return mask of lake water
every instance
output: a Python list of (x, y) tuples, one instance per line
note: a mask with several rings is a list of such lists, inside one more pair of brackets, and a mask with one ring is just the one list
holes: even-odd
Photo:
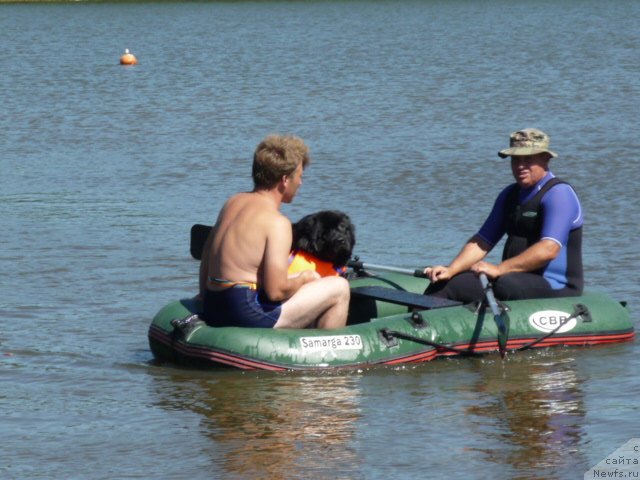
[[(640, 349), (637, 342), (606, 347), (554, 349), (508, 356), (441, 360), (417, 366), (309, 374), (187, 370), (153, 363), (146, 332), (153, 314), (168, 301), (196, 293), (198, 264), (187, 254), (190, 225), (212, 221), (226, 196), (251, 187), (250, 162), (254, 146), (269, 132), (299, 134), (311, 147), (313, 161), (295, 203), (283, 210), (293, 220), (318, 209), (333, 208), (348, 212), (357, 226), (357, 254), (366, 262), (409, 267), (449, 261), (484, 219), (497, 192), (511, 179), (507, 163), (496, 156), (515, 129), (534, 125), (552, 135), (553, 172), (571, 181), (581, 196), (585, 219), (585, 262), (587, 287), (629, 302), (636, 325), (640, 316), (637, 186), (639, 182), (640, 3), (628, 1), (383, 1), (235, 2), (0, 5), (0, 383), (0, 478), (347, 478), (581, 478), (585, 471), (640, 432)], [(117, 60), (126, 47), (139, 57), (137, 67), (121, 67)]]

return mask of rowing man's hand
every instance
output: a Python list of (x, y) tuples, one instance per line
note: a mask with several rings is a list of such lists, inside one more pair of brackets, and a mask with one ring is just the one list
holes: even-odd
[(501, 272), (498, 266), (487, 262), (482, 261), (478, 262), (471, 267), (471, 271), (478, 275), (483, 273), (491, 280), (495, 279), (501, 275)]
[(427, 267), (424, 270), (425, 275), (433, 282), (436, 282), (450, 279), (452, 275), (451, 275), (448, 267), (440, 265), (439, 266)]

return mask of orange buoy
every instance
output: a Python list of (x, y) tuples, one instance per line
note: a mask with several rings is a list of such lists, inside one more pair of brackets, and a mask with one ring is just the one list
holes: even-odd
[(129, 49), (125, 49), (125, 50), (124, 54), (120, 57), (120, 64), (125, 65), (134, 65), (138, 63), (138, 62), (135, 56), (131, 53), (130, 53)]

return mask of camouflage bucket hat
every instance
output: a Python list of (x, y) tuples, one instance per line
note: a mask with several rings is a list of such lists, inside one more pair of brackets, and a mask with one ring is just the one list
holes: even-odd
[(505, 158), (513, 155), (520, 156), (524, 156), (533, 155), (544, 152), (549, 154), (553, 158), (557, 157), (557, 154), (548, 149), (550, 140), (549, 136), (540, 130), (532, 128), (528, 128), (514, 132), (510, 136), (510, 148), (499, 151), (498, 155), (502, 158)]

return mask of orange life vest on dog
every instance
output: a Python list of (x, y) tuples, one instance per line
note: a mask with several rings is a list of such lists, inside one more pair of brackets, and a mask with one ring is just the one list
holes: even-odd
[(294, 251), (290, 253), (288, 273), (291, 275), (299, 273), (304, 270), (314, 270), (323, 277), (330, 276), (339, 276), (346, 268), (337, 269), (329, 262), (321, 260), (309, 253), (298, 251)]

